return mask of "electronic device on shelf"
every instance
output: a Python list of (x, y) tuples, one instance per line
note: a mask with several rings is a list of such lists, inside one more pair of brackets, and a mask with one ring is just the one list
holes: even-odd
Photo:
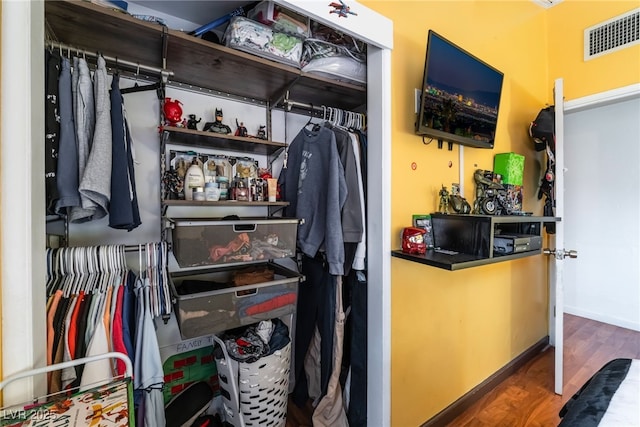
[(538, 235), (501, 235), (503, 234), (494, 236), (493, 248), (494, 254), (498, 255), (501, 254), (508, 254), (540, 250), (542, 246), (542, 238)]
[(442, 141), (480, 148), (493, 148), (503, 81), (503, 73), (434, 32), (429, 30), (419, 112), (416, 122), (416, 134), (437, 140), (440, 147)]

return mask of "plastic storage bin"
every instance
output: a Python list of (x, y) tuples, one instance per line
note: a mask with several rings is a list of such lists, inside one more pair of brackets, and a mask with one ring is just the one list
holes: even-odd
[(276, 31), (270, 27), (243, 17), (233, 17), (228, 26), (224, 38), (226, 46), (272, 60), (299, 68), (303, 45), (303, 39), (283, 32)]
[[(301, 276), (295, 272), (273, 263), (259, 263), (238, 268), (226, 267), (208, 270), (201, 270), (197, 272), (173, 272), (170, 277), (171, 290), (175, 300), (175, 310), (181, 337), (185, 339), (209, 335), (242, 326), (294, 313), (296, 308), (298, 287)], [(268, 281), (237, 286), (233, 286), (234, 275), (241, 271), (246, 271), (248, 267), (258, 271), (268, 268), (274, 272), (273, 279)], [(189, 293), (186, 289), (187, 285), (198, 288), (199, 292)]]
[(225, 420), (235, 427), (276, 427), (286, 425), (286, 420), (291, 351), (291, 342), (281, 349), (252, 363), (238, 362), (229, 357), (224, 344), (218, 337), (213, 338), (220, 345), (224, 357), (215, 359), (219, 378)]
[(266, 25), (270, 26), (275, 30), (303, 37), (309, 37), (309, 31), (308, 18), (296, 13), (283, 8), (272, 1), (262, 1), (247, 13), (248, 18)]
[(172, 219), (172, 234), (173, 252), (177, 262), (181, 268), (211, 265), (221, 265), (237, 263), (253, 262), (292, 257), (296, 252), (296, 244), (298, 219), (284, 218), (247, 218), (240, 220), (180, 219)]

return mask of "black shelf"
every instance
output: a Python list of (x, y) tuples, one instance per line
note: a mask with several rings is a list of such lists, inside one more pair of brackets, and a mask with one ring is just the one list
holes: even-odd
[(424, 255), (410, 254), (405, 253), (400, 250), (396, 250), (392, 251), (392, 256), (419, 263), (452, 271), (496, 263), (541, 254), (542, 250), (531, 251), (505, 255), (499, 255), (492, 257), (483, 257), (461, 253), (450, 255), (438, 252), (432, 249), (427, 251)]
[[(496, 253), (493, 249), (494, 236), (499, 236), (502, 231), (541, 239), (544, 222), (556, 222), (562, 220), (557, 217), (552, 217), (519, 215), (505, 216), (446, 214), (435, 213), (431, 214), (433, 235), (436, 239), (435, 243), (439, 248), (455, 252), (451, 254), (444, 253), (433, 249), (428, 250), (424, 255), (404, 253), (401, 249), (392, 251), (392, 256), (403, 259), (451, 271), (474, 267), (522, 258), (542, 254), (542, 247), (533, 247), (527, 251), (508, 253)], [(446, 243), (438, 242), (438, 235)]]

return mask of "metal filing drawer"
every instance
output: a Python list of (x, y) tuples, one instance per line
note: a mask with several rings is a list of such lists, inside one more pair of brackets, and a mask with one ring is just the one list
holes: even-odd
[[(175, 300), (175, 311), (182, 338), (184, 339), (213, 334), (237, 327), (294, 313), (297, 302), (298, 285), (301, 279), (300, 274), (274, 263), (256, 263), (249, 266), (235, 267), (226, 267), (186, 272), (176, 272), (171, 274), (170, 279), (171, 290)], [(250, 268), (260, 271), (266, 268), (273, 271), (273, 278), (268, 281), (239, 286), (233, 284), (235, 274)], [(188, 285), (192, 290), (187, 289)]]
[(294, 218), (244, 218), (236, 220), (186, 219), (171, 219), (173, 252), (178, 263), (181, 268), (209, 265), (220, 265), (245, 262), (265, 261), (295, 256), (298, 220)]

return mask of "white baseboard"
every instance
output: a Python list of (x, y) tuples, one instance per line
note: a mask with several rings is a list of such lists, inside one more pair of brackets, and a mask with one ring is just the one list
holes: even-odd
[(626, 319), (622, 319), (606, 314), (593, 312), (576, 307), (565, 305), (564, 309), (565, 313), (605, 323), (624, 328), (634, 330), (640, 332), (640, 319), (635, 321)]

